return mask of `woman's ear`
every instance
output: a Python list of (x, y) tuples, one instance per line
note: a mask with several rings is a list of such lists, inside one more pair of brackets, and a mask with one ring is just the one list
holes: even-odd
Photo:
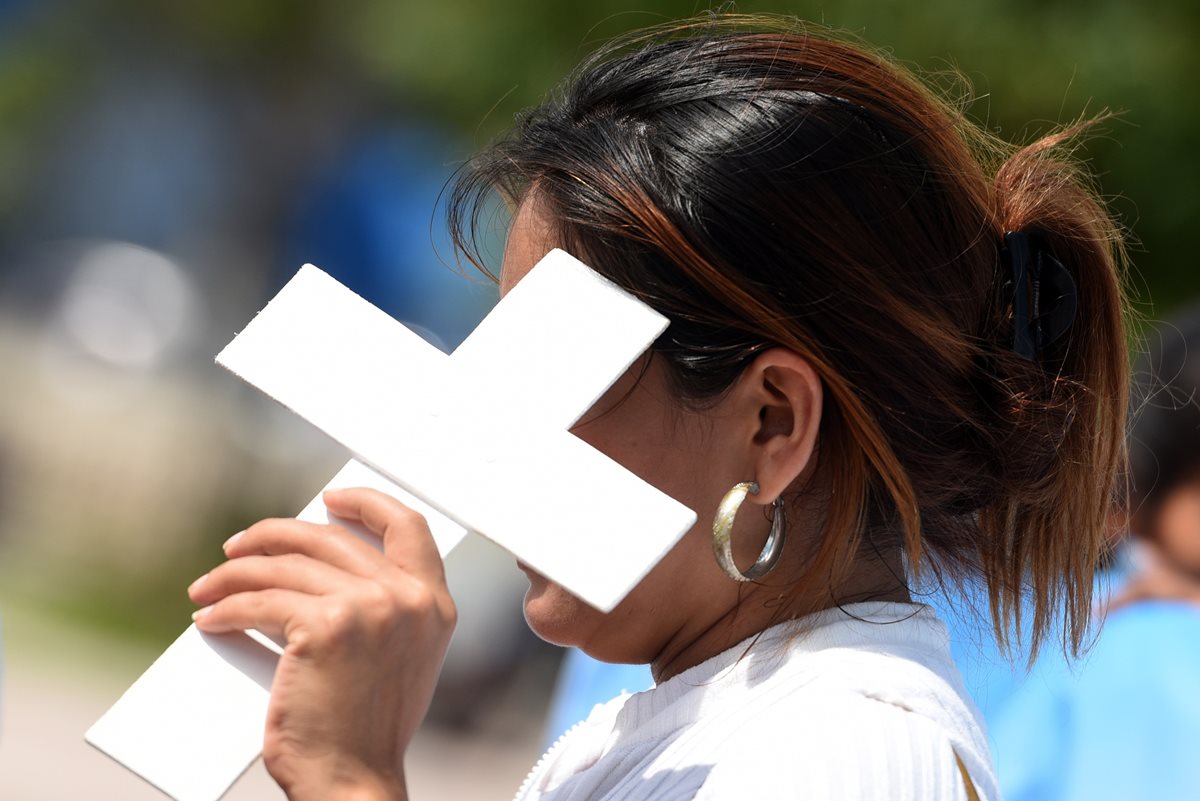
[(755, 478), (760, 488), (758, 495), (750, 497), (756, 503), (769, 504), (789, 487), (813, 462), (821, 418), (823, 393), (822, 382), (809, 362), (796, 352), (776, 346), (758, 355), (739, 378), (739, 396), (745, 412), (757, 414), (757, 425), (754, 429), (752, 445), (755, 463)]

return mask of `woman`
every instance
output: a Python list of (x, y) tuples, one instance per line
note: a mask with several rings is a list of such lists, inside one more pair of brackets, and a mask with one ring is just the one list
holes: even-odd
[[(750, 28), (738, 17), (683, 24), (618, 41), (589, 59), (564, 88), (465, 169), (451, 196), (451, 220), (469, 254), (472, 228), (494, 190), (515, 208), (499, 282), (505, 292), (551, 247), (564, 247), (671, 318), (669, 330), (575, 428), (575, 433), (699, 513), (699, 523), (611, 615), (598, 613), (532, 572), (525, 616), (538, 635), (606, 660), (650, 663), (658, 687), (599, 708), (543, 760), (518, 795), (526, 799), (876, 798), (933, 799), (998, 798), (982, 732), (948, 656), (944, 628), (909, 592), (916, 582), (978, 576), (989, 588), (991, 619), (1002, 637), (1025, 593), (1032, 597), (1032, 633), (1038, 643), (1063, 619), (1066, 645), (1077, 647), (1086, 622), (1107, 509), (1121, 459), (1127, 377), (1114, 226), (1102, 207), (1054, 152), (1073, 131), (1010, 152), (877, 53), (799, 28)], [(262, 521), (226, 544), (229, 560), (192, 588), (201, 629), (214, 632), (254, 627), (286, 637), (288, 645), (276, 677), (264, 749), (268, 769), (292, 799), (405, 798), (402, 755), (428, 704), (455, 614), (424, 521), (387, 497), (355, 489), (326, 496), (331, 512), (381, 534), (383, 557), (340, 531), (285, 520)]]

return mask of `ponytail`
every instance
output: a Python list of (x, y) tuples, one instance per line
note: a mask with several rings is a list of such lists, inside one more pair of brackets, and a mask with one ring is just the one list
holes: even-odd
[[(1108, 541), (1108, 514), (1124, 491), (1125, 423), (1129, 389), (1129, 367), (1124, 325), (1126, 311), (1120, 270), (1124, 255), (1119, 229), (1088, 184), (1084, 173), (1070, 157), (1071, 144), (1104, 116), (1060, 131), (1014, 152), (997, 171), (994, 181), (997, 228), (1025, 235), (1068, 274), (1074, 294), (1074, 314), (1064, 335), (1025, 356), (1004, 347), (1008, 336), (1018, 337), (1011, 324), (1014, 298), (1004, 298), (999, 307), (1011, 318), (995, 360), (992, 380), (1004, 388), (1001, 438), (1003, 498), (981, 512), (979, 554), (985, 575), (1003, 579), (989, 584), (994, 626), (1000, 631), (1029, 630), (1034, 648), (1062, 615), (1064, 647), (1078, 654), (1092, 611), (1093, 572)], [(1021, 621), (1021, 588), (1031, 584), (1031, 620)]]

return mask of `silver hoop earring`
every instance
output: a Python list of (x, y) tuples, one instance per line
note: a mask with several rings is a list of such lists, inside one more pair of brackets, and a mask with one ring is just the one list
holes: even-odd
[(747, 494), (759, 494), (758, 482), (744, 482), (736, 485), (722, 498), (713, 523), (713, 550), (718, 563), (729, 577), (738, 582), (756, 581), (766, 575), (775, 567), (782, 552), (787, 529), (785, 508), (782, 498), (777, 498), (773, 503), (773, 517), (770, 532), (762, 550), (754, 564), (744, 573), (738, 569), (733, 559), (731, 538), (733, 524), (738, 510)]

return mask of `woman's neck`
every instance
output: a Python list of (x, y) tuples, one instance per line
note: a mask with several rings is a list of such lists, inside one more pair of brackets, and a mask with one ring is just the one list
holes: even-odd
[(912, 603), (911, 596), (903, 579), (905, 575), (900, 554), (893, 560), (871, 560), (860, 565), (837, 587), (817, 592), (799, 590), (781, 585), (750, 583), (738, 602), (723, 616), (699, 632), (681, 632), (666, 645), (650, 665), (656, 683), (660, 683), (725, 651), (743, 641), (775, 625), (846, 604), (875, 601), (881, 602)]

